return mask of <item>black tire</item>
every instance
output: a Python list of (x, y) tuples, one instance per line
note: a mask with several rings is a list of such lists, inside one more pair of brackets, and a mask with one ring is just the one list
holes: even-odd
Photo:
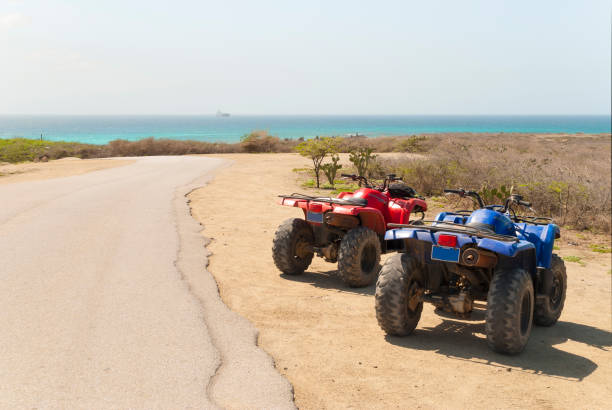
[(338, 267), (342, 280), (351, 287), (361, 287), (369, 285), (375, 281), (380, 268), (381, 245), (377, 234), (370, 229), (363, 227), (359, 227), (349, 230), (341, 241), (338, 254)]
[(303, 273), (308, 267), (312, 261), (314, 255), (314, 251), (312, 247), (314, 243), (314, 236), (312, 228), (305, 220), (297, 218), (292, 218), (285, 221), (280, 225), (275, 234), (272, 251), (274, 262), (278, 269), (284, 273), (290, 275), (298, 275)]
[(507, 354), (516, 354), (521, 352), (527, 344), (532, 329), (535, 300), (532, 277), (523, 269), (518, 268), (495, 272), (488, 294), (485, 326), (488, 345), (495, 351)]
[[(380, 328), (389, 335), (402, 336), (412, 334), (420, 319), (423, 307), (423, 302), (417, 294), (424, 292), (422, 274), (414, 258), (404, 253), (391, 255), (382, 268), (376, 285), (375, 302), (376, 315)], [(418, 303), (413, 300), (411, 310), (411, 297), (417, 297)]]
[(567, 280), (566, 268), (563, 260), (557, 255), (553, 253), (552, 257), (550, 269), (553, 275), (553, 282), (550, 296), (543, 298), (537, 298), (535, 307), (534, 318), (535, 324), (541, 326), (552, 326), (557, 322), (563, 309), (566, 296)]

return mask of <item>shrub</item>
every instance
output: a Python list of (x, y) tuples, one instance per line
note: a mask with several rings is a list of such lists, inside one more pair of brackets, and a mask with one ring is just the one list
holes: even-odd
[(328, 180), (328, 181), (332, 188), (335, 188), (335, 180), (338, 170), (342, 168), (342, 164), (338, 164), (340, 157), (337, 155), (331, 155), (331, 163), (323, 164), (322, 163), (321, 168)]
[(20, 138), (15, 138), (11, 139), (0, 139), (0, 162), (7, 162), (14, 163), (28, 161), (36, 161), (45, 155), (49, 159), (59, 159), (71, 156), (84, 158), (108, 156), (109, 153), (107, 147), (98, 145), (63, 142), (58, 142)]
[(370, 163), (376, 158), (376, 155), (373, 155), (374, 149), (370, 147), (360, 147), (351, 151), (349, 155), (349, 159), (355, 167), (357, 171), (358, 175), (364, 177), (367, 173), (370, 167)]
[(327, 155), (336, 152), (336, 141), (332, 138), (327, 137), (323, 138), (317, 138), (306, 140), (295, 147), (296, 151), (301, 155), (310, 159), (313, 163), (313, 170), (316, 181), (316, 187), (320, 188), (320, 174), (322, 162)]
[(250, 133), (241, 137), (241, 145), (243, 150), (250, 153), (273, 152), (277, 151), (276, 148), (281, 142), (279, 138), (271, 136), (265, 131), (258, 130)]
[(428, 151), (428, 147), (423, 143), (429, 139), (425, 136), (411, 136), (404, 139), (400, 139), (396, 145), (393, 151), (399, 152), (420, 153)]

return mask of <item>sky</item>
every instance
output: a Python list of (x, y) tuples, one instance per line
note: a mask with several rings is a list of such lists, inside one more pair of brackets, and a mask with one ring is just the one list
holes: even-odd
[(610, 114), (611, 0), (567, 1), (490, 1), (409, 1), (334, 1), (132, 0), (0, 0), (0, 114), (127, 114), (213, 114), (219, 109), (235, 114), (345, 114), (349, 115), (500, 114)]

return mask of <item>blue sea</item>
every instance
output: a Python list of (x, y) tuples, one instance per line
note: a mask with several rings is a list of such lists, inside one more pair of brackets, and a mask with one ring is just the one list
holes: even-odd
[(253, 130), (264, 130), (281, 138), (290, 138), (349, 135), (382, 136), (445, 132), (517, 132), (540, 133), (611, 133), (611, 116), (243, 116), (239, 115), (227, 117), (205, 116), (46, 116), (0, 115), (0, 138), (22, 137), (39, 138), (56, 141), (71, 141), (98, 144), (103, 144), (116, 139), (137, 140), (149, 137), (195, 140), (213, 142), (238, 142), (241, 136)]

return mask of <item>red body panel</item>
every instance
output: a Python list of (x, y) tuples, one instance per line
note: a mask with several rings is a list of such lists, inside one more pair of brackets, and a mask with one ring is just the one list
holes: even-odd
[(304, 212), (305, 217), (308, 210), (324, 213), (330, 211), (340, 214), (358, 216), (361, 221), (361, 225), (368, 227), (381, 235), (385, 233), (388, 223), (408, 223), (410, 219), (410, 215), (417, 205), (423, 211), (427, 211), (427, 205), (425, 201), (417, 198), (404, 199), (398, 198), (391, 198), (387, 191), (383, 192), (368, 188), (361, 188), (353, 192), (343, 192), (338, 195), (338, 198), (363, 198), (367, 200), (367, 206), (363, 206), (343, 205), (318, 201), (312, 201), (304, 199), (281, 198), (280, 204), (287, 206), (300, 207)]

